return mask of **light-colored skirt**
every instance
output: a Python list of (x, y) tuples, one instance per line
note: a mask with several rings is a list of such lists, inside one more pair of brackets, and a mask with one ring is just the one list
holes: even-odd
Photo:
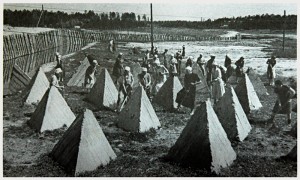
[(225, 92), (225, 88), (223, 80), (221, 78), (217, 78), (219, 79), (213, 83), (212, 86), (212, 95), (213, 99), (217, 99), (221, 98), (224, 94)]
[(276, 77), (275, 68), (275, 67), (272, 68), (268, 67), (267, 72), (268, 79), (274, 79)]

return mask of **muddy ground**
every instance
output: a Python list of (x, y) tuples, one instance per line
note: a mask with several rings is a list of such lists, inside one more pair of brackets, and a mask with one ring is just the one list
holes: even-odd
[[(164, 158), (170, 148), (176, 141), (188, 121), (190, 117), (188, 109), (184, 109), (179, 113), (171, 113), (165, 112), (159, 107), (154, 105), (158, 117), (162, 125), (160, 129), (143, 134), (131, 133), (124, 131), (116, 126), (118, 114), (114, 112), (105, 110), (98, 110), (91, 105), (83, 100), (86, 94), (81, 88), (73, 87), (65, 87), (65, 99), (76, 116), (83, 108), (88, 108), (92, 110), (109, 142), (117, 155), (117, 158), (105, 167), (99, 167), (96, 171), (83, 174), (80, 176), (117, 177), (155, 177), (159, 176), (180, 177), (189, 177), (193, 176), (208, 177), (212, 176), (233, 177), (293, 177), (297, 176), (297, 163), (290, 160), (279, 159), (280, 157), (287, 154), (294, 146), (297, 140), (288, 133), (292, 125), (288, 125), (284, 115), (280, 115), (276, 116), (276, 123), (280, 126), (281, 130), (277, 132), (269, 131), (271, 124), (266, 122), (270, 114), (275, 101), (275, 95), (271, 86), (266, 86), (270, 95), (260, 97), (263, 108), (250, 114), (248, 118), (252, 126), (252, 129), (249, 135), (244, 141), (239, 143), (233, 141), (232, 145), (237, 154), (237, 158), (231, 166), (225, 169), (218, 175), (213, 174), (205, 170), (190, 168), (185, 168), (171, 162), (166, 161)], [(59, 177), (72, 176), (72, 174), (68, 174), (55, 162), (48, 156), (54, 146), (62, 136), (66, 129), (65, 127), (54, 131), (41, 134), (34, 132), (26, 123), (35, 109), (35, 106), (22, 106), (22, 93), (3, 98), (3, 173), (5, 177)], [(117, 54), (107, 52), (107, 44), (99, 43), (86, 50), (99, 58), (99, 64), (103, 67), (108, 68), (110, 73)], [(75, 56), (69, 57), (65, 60), (66, 70), (66, 84), (79, 65), (79, 61), (84, 60), (84, 55), (78, 52)], [(133, 60), (137, 60), (143, 57), (143, 53), (136, 55), (132, 55), (125, 44), (119, 44), (118, 50), (124, 53), (126, 58)], [(292, 124), (296, 123), (296, 113), (292, 113)], [(260, 76), (264, 83), (268, 82), (264, 76)], [(50, 73), (46, 74), (50, 79)], [(286, 81), (287, 78), (280, 77)]]

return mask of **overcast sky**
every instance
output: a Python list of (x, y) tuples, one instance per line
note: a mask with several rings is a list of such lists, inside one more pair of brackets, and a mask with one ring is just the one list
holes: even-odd
[[(284, 10), (286, 10), (287, 14), (297, 14), (297, 4), (292, 1), (287, 1), (287, 3), (267, 3), (249, 3), (252, 1), (247, 1), (247, 3), (221, 3), (220, 1), (217, 3), (202, 3), (195, 1), (184, 3), (186, 1), (181, 0), (174, 3), (169, 2), (164, 4), (153, 2), (153, 20), (180, 20), (197, 21), (211, 19), (215, 19), (223, 17), (234, 17), (260, 14), (278, 14), (283, 15)], [(121, 13), (126, 12), (133, 12), (137, 15), (141, 15), (146, 14), (149, 18), (150, 14), (150, 3), (115, 3), (111, 4), (107, 3), (69, 3), (65, 4), (51, 3), (14, 3), (16, 4), (8, 3), (4, 3), (4, 9), (18, 10), (29, 9), (27, 10), (37, 9), (41, 9), (42, 4), (44, 5), (44, 9), (50, 11), (64, 11), (68, 13), (75, 12), (84, 12), (84, 10), (92, 10), (97, 13), (108, 12), (112, 11)], [(167, 1), (159, 1), (163, 3)], [(84, 2), (83, 0), (78, 2)]]

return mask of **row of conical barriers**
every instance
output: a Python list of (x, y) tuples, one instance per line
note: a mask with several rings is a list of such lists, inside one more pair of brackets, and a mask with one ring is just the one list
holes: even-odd
[[(231, 165), (237, 157), (235, 152), (231, 145), (231, 141), (242, 141), (247, 137), (251, 130), (251, 126), (246, 115), (262, 107), (254, 86), (253, 87), (252, 82), (260, 89), (260, 94), (267, 94), (261, 81), (252, 69), (234, 88), (230, 86), (226, 88), (226, 91), (222, 98), (213, 107), (209, 99), (201, 101), (196, 107), (194, 113), (186, 125), (176, 142), (170, 149), (166, 157), (170, 160), (181, 164), (185, 166), (191, 166), (200, 168), (204, 168), (214, 173), (220, 173), (222, 169)], [(54, 160), (56, 161), (69, 172), (74, 172), (74, 176), (87, 171), (94, 171), (97, 167), (107, 165), (110, 161), (117, 158), (92, 111), (88, 109), (86, 109), (76, 117), (71, 110), (64, 98), (56, 87), (50, 85), (48, 80), (42, 68), (39, 69), (30, 81), (29, 78), (24, 101), (25, 104), (39, 103), (27, 124), (42, 134), (45, 130), (52, 130), (60, 128), (66, 125), (68, 129), (50, 153)], [(151, 129), (157, 129), (161, 127), (160, 122), (143, 88), (139, 85), (135, 85), (132, 97), (122, 110), (118, 116), (117, 126), (127, 131), (142, 133), (149, 131)], [(103, 68), (94, 85), (84, 99), (99, 108), (106, 108), (115, 109), (118, 97), (118, 92), (107, 70)], [(182, 86), (177, 76), (169, 77), (152, 101), (161, 106), (166, 110), (171, 110), (177, 107), (176, 98), (177, 93), (181, 90)], [(67, 86), (82, 86), (85, 70), (88, 66), (88, 61), (85, 59), (69, 81)], [(138, 69), (139, 64), (134, 64), (134, 69)], [(199, 65), (192, 68), (199, 68)]]

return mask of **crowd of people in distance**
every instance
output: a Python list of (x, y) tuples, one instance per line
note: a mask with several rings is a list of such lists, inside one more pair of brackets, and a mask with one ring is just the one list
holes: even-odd
[[(188, 101), (184, 104), (191, 109), (191, 115), (193, 113), (196, 90), (196, 86), (205, 80), (214, 104), (218, 102), (225, 92), (225, 87), (230, 77), (234, 75), (236, 76), (235, 82), (238, 83), (244, 75), (244, 57), (240, 57), (234, 64), (228, 54), (225, 57), (224, 65), (217, 64), (215, 60), (216, 56), (213, 54), (210, 55), (210, 59), (206, 62), (203, 58), (203, 54), (200, 53), (198, 58), (194, 61), (192, 56), (186, 56), (185, 45), (174, 54), (168, 54), (168, 49), (164, 49), (163, 53), (159, 54), (157, 46), (151, 48), (153, 51), (146, 50), (145, 55), (141, 63), (141, 72), (138, 76), (139, 85), (143, 87), (150, 101), (157, 93), (166, 81), (169, 76), (181, 78), (183, 65), (182, 63), (185, 62), (185, 68), (183, 80), (184, 84), (183, 89), (178, 92), (176, 99), (178, 105), (177, 110), (180, 109), (183, 100)], [(274, 90), (278, 97), (274, 107), (272, 116), (269, 121), (273, 121), (275, 115), (280, 112), (287, 114), (288, 124), (291, 120), (291, 100), (295, 95), (295, 91), (287, 85), (283, 85), (280, 80), (275, 80), (276, 75), (275, 71), (276, 61), (276, 56), (271, 56), (271, 58), (267, 60), (267, 76), (269, 80), (269, 85), (274, 86)], [(134, 78), (132, 74), (132, 69), (128, 66), (124, 66), (124, 60), (123, 53), (119, 52), (113, 67), (112, 76), (118, 90), (118, 97), (117, 106), (122, 106), (127, 103), (131, 96), (133, 90)], [(96, 79), (98, 63), (97, 59), (92, 55), (85, 53), (90, 65), (85, 72), (84, 88), (91, 89), (95, 83)], [(64, 88), (63, 83), (65, 74), (65, 70), (59, 53), (56, 53), (56, 60), (57, 64), (51, 81), (51, 85), (56, 86), (62, 93)], [(109, 52), (116, 52), (116, 45), (113, 40), (109, 42)], [(193, 70), (195, 66), (199, 67), (201, 73), (195, 73)], [(132, 52), (134, 53), (138, 50), (134, 47)], [(162, 60), (158, 59), (160, 54)]]

